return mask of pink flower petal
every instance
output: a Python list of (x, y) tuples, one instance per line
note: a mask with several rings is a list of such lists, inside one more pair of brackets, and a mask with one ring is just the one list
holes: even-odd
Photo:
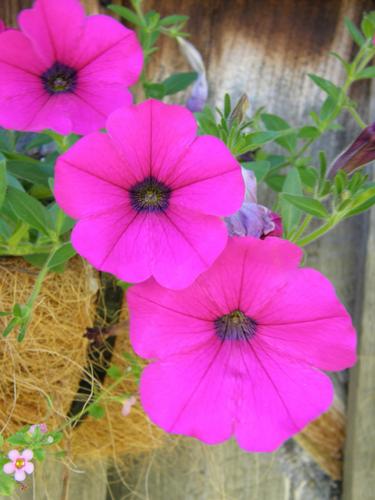
[(100, 270), (112, 273), (124, 281), (133, 282), (143, 281), (151, 275), (149, 239), (148, 234), (151, 224), (145, 215), (136, 213), (131, 207), (121, 207), (91, 219), (83, 219), (78, 222), (72, 233), (72, 243), (75, 249), (95, 267)]
[[(208, 136), (202, 136), (195, 140), (188, 152), (176, 166), (173, 183), (174, 189), (173, 202), (191, 209), (214, 215), (223, 215), (234, 212), (240, 208), (244, 195), (244, 184), (239, 163), (234, 158), (224, 143), (214, 137)], [(232, 193), (230, 198), (228, 192)]]
[(322, 275), (313, 269), (299, 269), (292, 274), (286, 286), (277, 294), (277, 299), (267, 306), (257, 319), (260, 326), (259, 337), (265, 345), (277, 351), (281, 354), (296, 359), (308, 359), (312, 365), (325, 370), (341, 370), (353, 365), (356, 360), (355, 350), (356, 344), (356, 334), (347, 312), (338, 300), (334, 289), (330, 282)]
[(8, 454), (8, 458), (13, 461), (16, 461), (21, 455), (19, 451), (17, 450), (11, 450)]
[(32, 460), (33, 456), (33, 454), (32, 450), (28, 449), (26, 449), (21, 453), (21, 457), (27, 461)]
[(140, 392), (142, 404), (146, 412), (154, 422), (168, 432), (183, 434), (196, 437), (209, 444), (219, 443), (229, 438), (233, 432), (233, 398), (231, 393), (232, 383), (223, 373), (222, 367), (228, 361), (230, 350), (223, 348), (223, 344), (214, 339), (203, 349), (194, 351), (189, 355), (181, 355), (164, 362), (158, 362), (146, 367), (142, 375)]
[(95, 15), (86, 18), (83, 33), (79, 43), (79, 49), (72, 52), (70, 62), (73, 67), (77, 67), (80, 71), (80, 81), (84, 88), (95, 88), (93, 81), (109, 81), (127, 86), (133, 85), (138, 79), (142, 69), (143, 61), (143, 55), (141, 47), (137, 39), (136, 34), (111, 17), (103, 15)]
[(16, 468), (14, 462), (9, 462), (4, 465), (3, 468), (4, 473), (9, 474), (13, 474), (16, 470)]
[[(75, 218), (90, 216), (110, 211), (118, 205), (129, 206), (129, 197), (127, 192), (124, 188), (135, 182), (134, 176), (130, 170), (122, 167), (122, 161), (108, 136), (101, 133), (94, 133), (83, 138), (65, 154), (58, 159), (55, 171), (55, 196), (57, 201), (69, 215)], [(85, 157), (89, 150), (92, 156), (89, 164)]]
[[(215, 304), (211, 304), (212, 310), (207, 311), (206, 294), (196, 282), (192, 285), (193, 290), (181, 290), (177, 293), (162, 287), (152, 280), (130, 288), (127, 293), (127, 300), (130, 312), (130, 330), (132, 345), (139, 356), (152, 359), (156, 358), (163, 359), (170, 355), (194, 351), (212, 338), (214, 332), (212, 322), (220, 312), (215, 308)], [(186, 330), (187, 319), (190, 325)]]
[(228, 238), (225, 225), (222, 220), (212, 216), (201, 214), (174, 206), (167, 211), (164, 217), (158, 217), (154, 219), (155, 225), (152, 229), (153, 247), (153, 259), (152, 274), (161, 285), (168, 288), (183, 288), (191, 284), (199, 274), (208, 269), (224, 249)]
[(107, 122), (107, 130), (118, 148), (122, 151), (124, 156), (132, 167), (133, 171), (139, 172), (142, 179), (147, 176), (153, 175), (161, 181), (169, 180), (168, 176), (186, 152), (188, 147), (195, 138), (197, 126), (193, 114), (181, 106), (168, 105), (158, 101), (151, 99), (136, 106), (117, 110), (110, 116)]
[(23, 468), (23, 471), (30, 475), (31, 474), (34, 472), (34, 464), (31, 462), (27, 462)]
[(253, 346), (248, 349), (242, 349), (239, 357), (237, 352), (238, 371), (242, 371), (242, 383), (235, 383), (232, 391), (236, 390), (238, 407), (236, 414), (235, 435), (239, 445), (247, 451), (258, 452), (267, 452), (276, 450), (283, 442), (302, 429), (311, 421), (327, 410), (333, 399), (333, 387), (329, 378), (323, 374), (300, 363), (289, 360), (275, 354), (272, 350), (267, 351), (259, 347), (255, 341)]
[(76, 51), (85, 18), (84, 8), (78, 0), (36, 0), (32, 8), (21, 12), (18, 19), (19, 24), (23, 32), (29, 37), (33, 44), (36, 51), (48, 66), (57, 61), (65, 64), (69, 63), (70, 55)]
[(14, 476), (15, 480), (19, 482), (21, 482), (25, 480), (26, 478), (26, 473), (22, 470), (16, 470)]

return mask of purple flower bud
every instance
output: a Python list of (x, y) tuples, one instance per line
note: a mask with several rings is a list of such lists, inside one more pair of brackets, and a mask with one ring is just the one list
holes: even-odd
[(356, 169), (369, 163), (375, 159), (375, 122), (374, 122), (363, 130), (353, 143), (348, 146), (331, 164), (328, 174), (328, 178), (333, 178), (336, 174), (338, 170), (342, 169), (347, 173), (351, 173)]
[(204, 63), (201, 55), (194, 45), (179, 36), (177, 39), (180, 46), (180, 49), (194, 71), (198, 73), (197, 79), (193, 85), (189, 99), (187, 101), (186, 105), (189, 110), (193, 112), (198, 112), (202, 111), (206, 103), (208, 96), (208, 85)]

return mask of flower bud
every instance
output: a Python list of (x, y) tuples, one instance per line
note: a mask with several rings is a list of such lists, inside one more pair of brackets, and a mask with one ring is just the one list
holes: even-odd
[(363, 130), (353, 143), (348, 146), (332, 163), (328, 172), (328, 178), (332, 178), (336, 175), (337, 171), (341, 169), (350, 174), (355, 170), (369, 163), (375, 159), (375, 122), (374, 122)]
[(180, 37), (177, 38), (177, 39), (183, 54), (191, 66), (193, 70), (197, 72), (198, 76), (192, 87), (191, 94), (186, 103), (188, 109), (193, 112), (198, 112), (202, 111), (206, 103), (208, 96), (208, 85), (206, 76), (206, 72), (202, 57), (200, 53), (193, 44)]

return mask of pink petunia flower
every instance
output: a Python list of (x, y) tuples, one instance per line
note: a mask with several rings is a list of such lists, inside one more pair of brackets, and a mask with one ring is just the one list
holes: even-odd
[(153, 279), (130, 288), (128, 292), (131, 343), (139, 356), (154, 360), (143, 372), (140, 390), (142, 405), (152, 420), (166, 431), (196, 437), (209, 444), (221, 443), (234, 435), (241, 447), (248, 451), (271, 451), (326, 410), (332, 402), (333, 390), (331, 380), (319, 370), (341, 370), (354, 364), (356, 336), (349, 315), (337, 299), (334, 289), (327, 279), (315, 270), (298, 268), (302, 252), (296, 245), (279, 238), (245, 238), (231, 238), (225, 250), (209, 270), (200, 276), (190, 288), (178, 291), (162, 289)]
[(198, 275), (209, 267), (224, 249), (228, 238), (225, 224), (220, 217), (231, 213), (239, 208), (243, 198), (244, 186), (239, 165), (227, 148), (219, 139), (209, 136), (196, 136), (197, 127), (193, 114), (183, 107), (165, 104), (154, 100), (148, 100), (141, 104), (114, 112), (107, 121), (108, 135), (97, 133), (84, 137), (57, 161), (55, 181), (55, 195), (58, 203), (65, 212), (79, 220), (72, 233), (72, 242), (75, 249), (95, 267), (113, 274), (126, 282), (140, 282), (152, 276), (164, 287), (182, 288), (191, 284)]
[(21, 30), (7, 30), (0, 34), (0, 124), (7, 128), (29, 131), (38, 131), (49, 128), (63, 134), (72, 133), (85, 134), (104, 127), (106, 117), (117, 108), (133, 102), (127, 87), (135, 83), (141, 71), (143, 60), (141, 48), (134, 33), (109, 16), (97, 15), (86, 17), (83, 8), (78, 0), (36, 0), (32, 9), (22, 10), (18, 19)]
[(25, 480), (27, 474), (29, 475), (33, 473), (34, 469), (34, 465), (31, 461), (33, 457), (33, 451), (27, 449), (20, 453), (18, 450), (12, 450), (8, 453), (8, 457), (11, 461), (5, 464), (3, 468), (4, 473), (14, 475), (14, 480), (21, 482)]

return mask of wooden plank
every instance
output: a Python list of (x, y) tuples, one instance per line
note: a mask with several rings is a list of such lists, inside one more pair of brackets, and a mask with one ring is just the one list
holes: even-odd
[[(375, 210), (373, 209), (366, 217), (368, 224), (368, 238), (363, 247), (361, 262), (363, 279), (357, 282), (357, 295), (363, 299), (358, 305), (356, 315), (360, 333), (359, 347), (359, 360), (350, 377), (348, 409), (348, 434), (345, 452), (344, 483), (343, 500), (369, 500), (374, 498), (375, 484), (375, 428), (374, 424), (375, 406), (375, 293), (374, 285), (375, 268)], [(373, 83), (371, 97), (370, 116), (374, 117), (375, 107), (375, 83)], [(375, 174), (375, 169), (372, 168), (372, 179)]]

